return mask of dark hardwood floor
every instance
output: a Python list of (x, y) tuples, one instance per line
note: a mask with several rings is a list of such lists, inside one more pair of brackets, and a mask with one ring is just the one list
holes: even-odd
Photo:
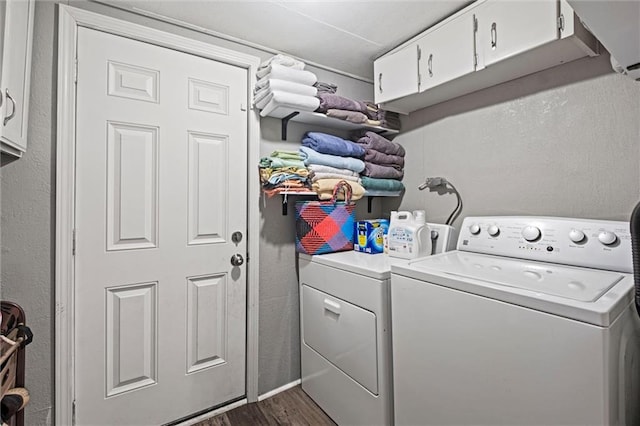
[(257, 425), (285, 425), (337, 426), (315, 403), (311, 398), (304, 393), (299, 385), (262, 401), (255, 403), (247, 404), (198, 423), (193, 426), (234, 426)]

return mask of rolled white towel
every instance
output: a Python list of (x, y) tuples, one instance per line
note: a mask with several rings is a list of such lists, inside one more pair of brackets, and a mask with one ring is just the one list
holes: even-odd
[(267, 78), (278, 79), (299, 83), (311, 86), (317, 81), (317, 76), (312, 72), (305, 70), (298, 70), (277, 64), (273, 64), (265, 68), (256, 72), (257, 79)]
[[(254, 94), (254, 104), (260, 101), (272, 91), (281, 91), (309, 96), (316, 96), (317, 92), (317, 88), (310, 86), (284, 80), (272, 79), (265, 79), (266, 83), (261, 86)], [(255, 88), (258, 88), (257, 84)]]
[(262, 101), (266, 100), (267, 102), (260, 113), (262, 117), (268, 116), (273, 111), (279, 107), (285, 107), (300, 111), (315, 111), (319, 106), (319, 99), (315, 97), (276, 91), (271, 93), (265, 97)]
[(282, 65), (294, 69), (303, 70), (305, 66), (304, 62), (297, 60), (289, 56), (281, 54), (277, 54), (265, 61), (260, 64), (259, 69), (267, 68), (269, 65), (276, 64)]

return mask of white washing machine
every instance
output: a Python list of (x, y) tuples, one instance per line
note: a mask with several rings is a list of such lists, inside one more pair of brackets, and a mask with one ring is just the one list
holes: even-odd
[(535, 217), (469, 217), (464, 221), (455, 251), (392, 266), (391, 282), (395, 424), (401, 425), (640, 425), (640, 357), (639, 321), (633, 302), (632, 258), (629, 225), (624, 222)]
[[(389, 289), (391, 265), (405, 263), (405, 259), (392, 258), (385, 254), (368, 254), (351, 251), (312, 256), (299, 254), (300, 305), (301, 313), (301, 361), (302, 389), (339, 425), (388, 425), (393, 423), (391, 336)], [(429, 224), (439, 234), (436, 247), (437, 252), (449, 249), (453, 240), (451, 226)]]

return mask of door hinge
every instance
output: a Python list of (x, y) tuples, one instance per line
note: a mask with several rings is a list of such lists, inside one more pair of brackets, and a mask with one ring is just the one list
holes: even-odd
[(74, 229), (72, 233), (72, 255), (74, 255), (75, 257), (76, 251), (76, 230)]
[(72, 403), (72, 425), (75, 425), (76, 423), (76, 403), (75, 399)]
[(74, 63), (74, 83), (77, 84), (78, 78), (78, 60), (79, 59), (75, 58)]
[(478, 21), (475, 15), (473, 17), (473, 29), (474, 33), (477, 33), (478, 29)]
[(476, 54), (473, 55), (474, 69), (477, 69), (478, 63), (478, 55)]

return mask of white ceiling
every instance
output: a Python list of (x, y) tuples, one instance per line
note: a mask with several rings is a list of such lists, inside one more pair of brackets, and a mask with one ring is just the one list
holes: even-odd
[(373, 60), (420, 32), (467, 5), (472, 0), (368, 0), (324, 1), (320, 0), (292, 1), (263, 0), (259, 1), (180, 0), (98, 0), (102, 3), (172, 21), (178, 21), (248, 42), (253, 45), (289, 54), (311, 63), (317, 64), (368, 80), (373, 78)]

